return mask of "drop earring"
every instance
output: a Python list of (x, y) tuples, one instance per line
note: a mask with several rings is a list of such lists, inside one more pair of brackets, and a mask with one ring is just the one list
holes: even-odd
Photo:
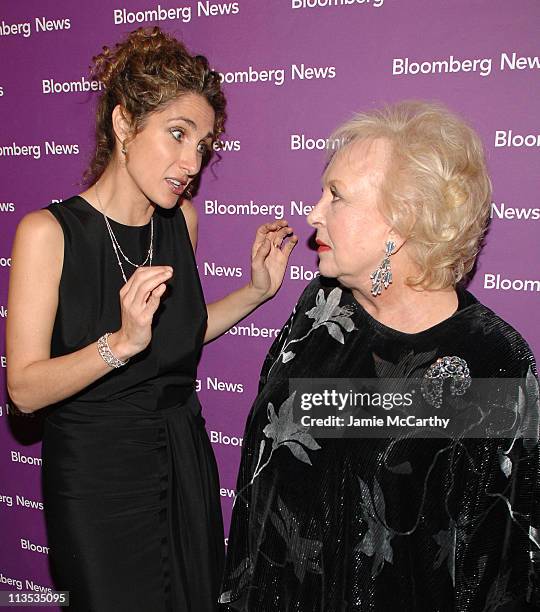
[(390, 262), (390, 257), (395, 248), (395, 242), (388, 240), (390, 241), (386, 241), (385, 255), (381, 263), (375, 271), (370, 276), (372, 283), (372, 287), (371, 292), (373, 296), (377, 296), (381, 294), (383, 288), (387, 289), (392, 282), (392, 274)]
[(122, 146), (121, 150), (122, 154), (126, 155), (127, 153), (127, 151), (125, 147), (125, 141), (123, 141), (122, 144)]

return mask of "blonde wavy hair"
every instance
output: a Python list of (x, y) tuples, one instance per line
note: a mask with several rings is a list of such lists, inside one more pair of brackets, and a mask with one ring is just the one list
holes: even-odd
[(426, 289), (440, 289), (453, 286), (466, 277), (473, 267), (488, 225), (491, 202), (492, 185), (487, 172), (482, 144), (477, 134), (459, 117), (440, 104), (420, 101), (404, 101), (376, 110), (358, 114), (335, 130), (328, 142), (341, 141), (339, 149), (329, 150), (329, 163), (336, 154), (352, 143), (362, 140), (384, 139), (391, 144), (390, 160), (381, 188), (379, 210), (393, 230), (406, 241), (404, 245), (420, 273), (405, 280), (409, 286)]

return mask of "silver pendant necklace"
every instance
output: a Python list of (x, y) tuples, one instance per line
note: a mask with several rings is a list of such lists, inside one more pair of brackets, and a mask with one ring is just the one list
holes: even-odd
[(145, 265), (149, 260), (149, 266), (152, 266), (153, 248), (154, 226), (154, 217), (151, 218), (151, 230), (150, 245), (145, 260), (139, 264), (133, 262), (124, 254), (109, 222), (108, 218), (105, 214), (98, 192), (97, 183), (93, 186), (95, 187), (96, 197), (105, 221), (111, 240), (114, 251), (123, 277), (125, 284), (127, 280), (122, 263), (120, 259), (119, 252), (126, 262), (137, 268)]

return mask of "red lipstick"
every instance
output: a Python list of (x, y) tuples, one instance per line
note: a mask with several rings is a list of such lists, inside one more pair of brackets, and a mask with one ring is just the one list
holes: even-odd
[(317, 237), (315, 241), (318, 246), (317, 252), (320, 253), (326, 251), (331, 250), (331, 247), (322, 241), (318, 238)]

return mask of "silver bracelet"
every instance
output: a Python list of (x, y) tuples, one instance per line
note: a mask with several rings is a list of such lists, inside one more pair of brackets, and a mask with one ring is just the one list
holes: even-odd
[(112, 352), (109, 346), (107, 338), (113, 332), (107, 332), (98, 339), (97, 344), (98, 349), (99, 353), (103, 359), (109, 366), (117, 368), (126, 365), (129, 360), (129, 358), (123, 361), (117, 358)]

